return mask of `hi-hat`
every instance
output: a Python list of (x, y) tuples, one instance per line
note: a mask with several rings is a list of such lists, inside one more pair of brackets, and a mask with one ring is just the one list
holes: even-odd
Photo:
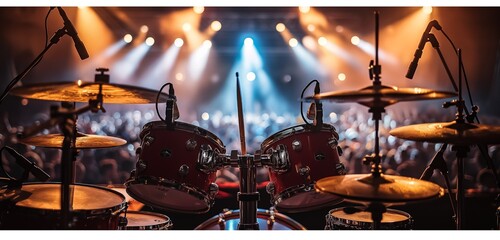
[(304, 98), (305, 101), (322, 100), (326, 100), (336, 102), (356, 102), (369, 107), (377, 106), (384, 107), (398, 102), (405, 101), (432, 100), (436, 99), (449, 98), (458, 95), (454, 92), (440, 91), (422, 88), (400, 88), (392, 86), (386, 86), (382, 85), (380, 86), (371, 86), (363, 88), (359, 90), (351, 91), (338, 91), (322, 93)]
[(493, 126), (481, 124), (462, 123), (454, 121), (452, 122), (428, 123), (405, 126), (393, 129), (389, 133), (394, 136), (399, 138), (416, 141), (421, 141), (437, 143), (446, 143), (458, 145), (490, 144), (500, 144), (500, 126)]
[[(126, 140), (119, 138), (107, 136), (91, 135), (77, 133), (76, 141), (75, 146), (76, 149), (82, 149), (105, 148), (121, 146), (127, 143)], [(62, 148), (62, 143), (64, 139), (64, 135), (58, 134), (50, 134), (46, 135), (39, 135), (22, 139), (18, 141), (24, 144), (29, 145), (40, 147), (51, 148)]]
[(375, 177), (370, 174), (354, 174), (352, 175), (346, 175), (327, 177), (316, 182), (315, 187), (319, 191), (331, 193), (342, 197), (348, 200), (352, 200), (364, 202), (373, 202), (392, 203), (411, 202), (436, 198), (444, 195), (444, 190), (439, 186), (430, 182), (402, 176), (384, 175), (383, 174), (379, 177)]
[[(99, 85), (102, 85), (103, 103), (118, 104), (136, 104), (155, 103), (159, 91), (146, 89), (134, 86), (105, 83), (99, 83), (81, 82), (59, 82), (35, 84), (26, 85), (12, 89), (10, 94), (25, 98), (54, 101), (81, 102), (87, 102), (91, 99), (95, 99), (99, 91)], [(166, 102), (169, 98), (168, 94), (161, 93), (158, 102)]]

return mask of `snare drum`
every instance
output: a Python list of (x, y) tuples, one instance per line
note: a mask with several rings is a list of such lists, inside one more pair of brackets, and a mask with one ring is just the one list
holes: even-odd
[[(373, 228), (373, 222), (371, 212), (366, 211), (362, 210), (358, 212), (349, 214), (344, 211), (345, 208), (337, 208), (329, 211), (328, 215), (326, 215), (326, 223), (325, 230), (368, 230)], [(411, 216), (407, 213), (399, 210), (391, 209), (387, 209), (387, 211), (382, 215), (382, 219), (380, 225), (380, 230), (409, 230), (413, 228), (413, 221)]]
[(127, 226), (118, 228), (121, 230), (168, 230), (172, 229), (173, 224), (168, 216), (162, 214), (149, 212), (132, 211), (128, 211), (119, 215), (122, 217), (126, 217), (127, 221)]
[[(60, 191), (61, 187), (60, 183), (28, 183), (23, 185), (20, 190), (15, 190), (13, 196), (7, 201), (2, 203), (0, 210), (0, 227), (4, 229), (62, 229), (60, 225), (61, 220)], [(125, 197), (121, 194), (110, 189), (101, 187), (81, 184), (70, 185), (73, 198), (72, 209), (70, 215), (70, 229), (94, 229), (114, 230), (118, 229), (119, 221), (119, 214), (126, 209)], [(0, 190), (1, 194), (7, 194), (12, 191), (4, 188)]]
[(285, 212), (297, 212), (313, 210), (324, 206), (338, 203), (343, 200), (335, 195), (316, 192), (314, 188), (314, 183), (318, 180), (325, 177), (345, 174), (345, 169), (339, 160), (338, 135), (333, 126), (324, 123), (322, 128), (318, 130), (313, 129), (313, 126), (304, 124), (285, 129), (271, 136), (262, 143), (262, 153), (270, 153), (280, 145), (284, 145), (288, 152), (290, 164), (285, 170), (278, 170), (270, 168), (269, 174), (270, 182), (267, 187), (268, 194), (271, 194), (271, 201), (278, 210)]
[(141, 147), (137, 149), (137, 158), (136, 169), (132, 171), (131, 176), (125, 184), (129, 195), (139, 201), (152, 206), (182, 213), (204, 213), (209, 211), (219, 187), (215, 183), (216, 172), (206, 173), (201, 171), (197, 163), (198, 155), (201, 148), (211, 149), (218, 153), (225, 153), (225, 148), (221, 140), (205, 129), (185, 123), (177, 122), (169, 129), (163, 121), (154, 121), (146, 124), (140, 134), (141, 142)]
[[(259, 230), (306, 230), (306, 228), (299, 223), (288, 217), (282, 214), (272, 211), (261, 209), (257, 209), (257, 221), (259, 225)], [(240, 218), (239, 210), (227, 210), (220, 214), (209, 219), (201, 224), (194, 229), (196, 230), (238, 230), (238, 226)]]

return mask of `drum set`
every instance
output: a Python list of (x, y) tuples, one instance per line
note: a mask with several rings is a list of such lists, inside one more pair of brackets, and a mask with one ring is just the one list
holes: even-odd
[[(374, 81), (371, 86), (353, 91), (319, 92), (319, 83), (313, 96), (303, 97), (301, 101), (314, 103), (312, 122), (290, 127), (277, 132), (262, 142), (261, 149), (252, 154), (246, 152), (241, 96), (238, 75), (236, 92), (240, 133), (241, 151), (233, 150), (228, 153), (221, 139), (206, 129), (177, 120), (179, 115), (172, 83), (167, 83), (158, 91), (111, 83), (105, 69), (97, 69), (95, 83), (50, 83), (27, 85), (13, 89), (10, 94), (25, 98), (63, 102), (62, 106), (51, 107), (51, 120), (28, 129), (18, 135), (21, 143), (38, 147), (62, 149), (61, 183), (24, 183), (37, 166), (18, 155), (26, 167), (25, 177), (21, 179), (3, 179), (7, 184), (0, 189), (0, 229), (61, 229), (160, 230), (173, 229), (175, 225), (167, 215), (129, 209), (129, 197), (149, 206), (186, 214), (207, 213), (213, 205), (219, 188), (215, 182), (217, 171), (227, 167), (237, 167), (240, 171), (240, 190), (237, 196), (240, 209), (224, 211), (199, 225), (195, 230), (305, 230), (304, 226), (279, 212), (305, 212), (337, 204), (343, 201), (357, 203), (363, 206), (335, 208), (326, 213), (326, 229), (413, 229), (413, 219), (409, 213), (387, 207), (395, 205), (433, 200), (443, 196), (445, 191), (437, 184), (408, 177), (387, 175), (382, 172), (379, 142), (379, 122), (387, 106), (405, 101), (431, 100), (455, 97), (458, 93), (418, 88), (400, 88), (381, 85), (381, 67), (378, 62), (378, 12), (376, 18), (376, 60), (370, 63), (370, 78)], [(88, 111), (105, 113), (104, 104), (120, 104), (166, 103), (166, 118), (144, 124), (140, 134), (140, 145), (136, 150), (136, 166), (124, 184), (126, 192), (74, 182), (74, 157), (80, 149), (116, 147), (127, 143), (120, 138), (79, 133), (76, 128), (78, 115)], [(461, 230), (464, 207), (463, 178), (463, 162), (470, 144), (500, 144), (500, 127), (465, 122), (460, 88), (458, 95), (456, 120), (452, 122), (411, 125), (394, 129), (390, 134), (404, 139), (452, 144), (456, 150), (459, 164), (457, 191), (457, 228)], [(340, 160), (339, 136), (334, 126), (322, 122), (322, 101), (358, 103), (369, 108), (375, 124), (374, 152), (363, 159), (363, 163), (371, 166), (371, 174), (347, 174)], [(256, 167), (269, 168), (269, 183), (266, 188), (271, 198), (272, 207), (268, 209), (256, 208), (261, 195), (256, 188)], [(41, 130), (58, 124), (62, 134), (37, 135)], [(89, 103), (78, 109), (67, 101)], [(170, 85), (169, 95), (161, 92), (166, 85)]]

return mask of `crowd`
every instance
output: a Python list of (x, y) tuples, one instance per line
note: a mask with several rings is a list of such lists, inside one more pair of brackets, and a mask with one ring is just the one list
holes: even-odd
[[(140, 146), (140, 135), (142, 128), (146, 123), (159, 120), (154, 109), (142, 110), (123, 110), (108, 114), (84, 114), (79, 117), (77, 125), (79, 131), (83, 133), (118, 137), (127, 140), (127, 144), (121, 147), (79, 150), (75, 160), (75, 172), (76, 182), (92, 184), (123, 184), (127, 179), (134, 168), (137, 158), (135, 150)], [(418, 179), (442, 144), (408, 141), (390, 136), (389, 131), (397, 127), (426, 122), (445, 122), (453, 120), (453, 112), (446, 113), (439, 109), (427, 109), (423, 111), (417, 107), (389, 109), (381, 117), (379, 138), (383, 169), (386, 174), (409, 176)], [(359, 173), (369, 173), (371, 167), (361, 164), (364, 156), (372, 154), (375, 140), (374, 123), (366, 107), (354, 105), (324, 115), (324, 122), (333, 125), (339, 135), (339, 144), (344, 151), (339, 160), (345, 165), (348, 174)], [(280, 116), (272, 112), (262, 114), (245, 114), (245, 121), (247, 152), (251, 154), (260, 149), (263, 141), (286, 128), (303, 124), (301, 116), (285, 115)], [(19, 128), (7, 125), (0, 137), (1, 145), (13, 146), (20, 152), (39, 166), (52, 176), (52, 181), (60, 181), (61, 150), (28, 146), (18, 143), (14, 134)], [(185, 119), (195, 119), (186, 123), (204, 128), (216, 135), (225, 144), (227, 152), (241, 149), (239, 136), (237, 116), (215, 112), (208, 117), (186, 116)], [(465, 163), (465, 183), (468, 188), (487, 190), (496, 187), (491, 170), (487, 170), (487, 163), (481, 156), (476, 147), (472, 146)], [(449, 175), (453, 186), (457, 172), (455, 152), (449, 146), (444, 155), (449, 171)], [(6, 172), (13, 176), (21, 176), (23, 170), (16, 165), (14, 159), (3, 153), (2, 164)], [(218, 172), (217, 182), (238, 181), (238, 168), (228, 168)], [(500, 166), (500, 147), (490, 146), (488, 150), (498, 170)], [(267, 180), (268, 168), (258, 168), (257, 181), (262, 182)], [(442, 176), (436, 171), (431, 180), (445, 187)], [(485, 124), (500, 125), (499, 119), (491, 118)]]

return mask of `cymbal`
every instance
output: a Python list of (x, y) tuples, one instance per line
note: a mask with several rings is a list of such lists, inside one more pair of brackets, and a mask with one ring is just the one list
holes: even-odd
[[(127, 143), (126, 140), (119, 138), (107, 136), (91, 135), (77, 133), (76, 144), (75, 143), (76, 149), (81, 149), (104, 148), (121, 146)], [(65, 135), (57, 134), (50, 134), (46, 135), (39, 135), (22, 139), (18, 141), (24, 144), (29, 145), (40, 147), (53, 148), (62, 148), (62, 143)]]
[(380, 85), (382, 86), (370, 86), (354, 91), (338, 91), (322, 93), (304, 98), (305, 101), (322, 100), (327, 100), (335, 102), (356, 102), (368, 107), (377, 106), (387, 106), (398, 102), (405, 101), (431, 100), (444, 98), (448, 98), (458, 95), (453, 92), (430, 90), (432, 89), (418, 88), (397, 88), (399, 87)]
[[(100, 83), (84, 82), (79, 81), (77, 82), (59, 82), (32, 84), (26, 85), (12, 89), (10, 93), (20, 97), (33, 99), (55, 101), (82, 102), (87, 102), (91, 99), (95, 99), (99, 91), (99, 87)], [(102, 84), (103, 103), (116, 104), (136, 104), (155, 103), (158, 92), (157, 90), (151, 90), (133, 86), (117, 84), (103, 83)], [(158, 102), (166, 102), (169, 98), (168, 94), (162, 93), (159, 98)]]
[(389, 132), (392, 135), (399, 138), (416, 141), (421, 141), (437, 143), (446, 143), (458, 145), (490, 144), (500, 144), (500, 126), (495, 126), (480, 124), (460, 123), (454, 122), (444, 122), (432, 123), (418, 124), (400, 127), (394, 129)]
[(349, 200), (391, 203), (419, 201), (440, 197), (444, 195), (444, 190), (439, 186), (430, 182), (402, 176), (384, 175), (383, 174), (379, 177), (375, 177), (370, 174), (353, 174), (351, 175), (346, 175), (326, 177), (316, 182), (315, 188), (320, 191), (335, 194)]

